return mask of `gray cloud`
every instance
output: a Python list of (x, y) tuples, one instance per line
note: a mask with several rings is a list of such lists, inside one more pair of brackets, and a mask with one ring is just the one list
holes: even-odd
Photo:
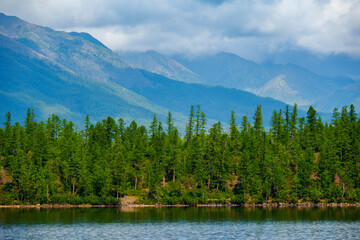
[(267, 54), (288, 49), (300, 49), (307, 50), (316, 54), (334, 54), (341, 53), (360, 58), (360, 0), (327, 0), (317, 1), (313, 0), (295, 1), (288, 0), (266, 1), (255, 0), (251, 1), (199, 0), (175, 0), (171, 1), (161, 0), (137, 0), (127, 1), (109, 0), (105, 1), (95, 0), (3, 0), (0, 4), (0, 10), (6, 14), (14, 15), (34, 23), (68, 31), (83, 31), (88, 32), (114, 50), (144, 50), (153, 49), (166, 53), (189, 52), (195, 54), (222, 51), (230, 51), (251, 59), (260, 60)]

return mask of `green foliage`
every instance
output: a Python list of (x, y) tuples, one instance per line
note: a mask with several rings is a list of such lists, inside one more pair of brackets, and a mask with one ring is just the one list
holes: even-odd
[(138, 202), (152, 204), (198, 204), (284, 202), (357, 202), (360, 197), (360, 139), (360, 121), (357, 117), (354, 106), (343, 107), (340, 112), (335, 108), (331, 123), (323, 123), (313, 107), (309, 108), (307, 117), (298, 119), (296, 106), (273, 112), (270, 131), (265, 131), (260, 105), (255, 112), (253, 126), (244, 115), (239, 127), (234, 112), (232, 110), (227, 133), (220, 122), (214, 123), (207, 132), (205, 115), (199, 105), (191, 108), (186, 134), (183, 139), (174, 125), (171, 113), (167, 117), (165, 130), (155, 114), (149, 130), (133, 121), (128, 127), (122, 119), (117, 120), (109, 117), (93, 125), (86, 116), (84, 130), (79, 131), (72, 122), (53, 115), (45, 122), (36, 122), (34, 110), (29, 109), (23, 127), (18, 122), (12, 125), (10, 112), (6, 114), (4, 128), (0, 128), (0, 204), (118, 204), (123, 196), (138, 196)]

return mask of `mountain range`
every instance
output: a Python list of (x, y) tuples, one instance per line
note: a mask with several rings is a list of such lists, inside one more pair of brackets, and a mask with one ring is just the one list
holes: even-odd
[[(334, 107), (340, 107), (354, 103), (359, 103), (355, 98), (347, 98), (336, 103), (332, 103), (332, 96), (339, 95), (338, 100), (348, 95), (346, 89), (351, 89), (353, 84), (358, 84), (353, 79), (346, 77), (325, 77), (314, 73), (306, 69), (293, 64), (259, 64), (242, 58), (232, 53), (218, 53), (213, 55), (191, 58), (180, 56), (175, 57), (175, 59), (191, 70), (200, 75), (207, 83), (220, 84), (226, 86), (249, 91), (260, 96), (269, 97), (279, 100), (291, 105), (296, 103), (305, 110), (311, 105), (315, 106), (318, 110), (326, 112), (331, 112)], [(360, 92), (358, 92), (356, 97), (360, 97)]]
[(261, 104), (265, 121), (268, 126), (272, 110), (285, 108), (286, 104), (275, 99), (261, 97), (247, 91), (210, 84), (200, 83), (205, 81), (198, 74), (174, 60), (160, 56), (156, 60), (163, 59), (163, 64), (172, 71), (153, 72), (138, 67), (125, 60), (117, 54), (87, 33), (82, 33), (58, 31), (26, 22), (16, 17), (0, 14), (0, 77), (1, 81), (0, 92), (0, 110), (4, 115), (8, 110), (12, 113), (13, 121), (23, 121), (27, 107), (34, 108), (38, 119), (43, 120), (53, 113), (74, 121), (81, 128), (87, 113), (95, 121), (101, 120), (109, 115), (115, 118), (121, 117), (127, 121), (135, 120), (141, 124), (149, 124), (155, 112), (161, 120), (164, 120), (169, 110), (173, 113), (176, 124), (183, 130), (191, 105), (200, 104), (210, 123), (216, 121), (228, 122), (230, 115), (230, 111), (234, 110), (239, 118), (247, 114), (250, 119), (257, 106)]
[[(186, 82), (201, 82), (210, 85), (218, 85), (247, 91), (263, 97), (270, 97), (292, 105), (296, 102), (304, 111), (311, 105), (315, 106), (318, 110), (325, 112), (331, 112), (334, 107), (341, 107), (352, 103), (360, 107), (360, 102), (359, 82), (355, 81), (348, 77), (325, 77), (314, 73), (306, 69), (293, 64), (259, 64), (245, 59), (231, 53), (221, 52), (216, 54), (191, 57), (185, 55), (165, 56), (153, 51), (126, 54), (122, 53), (125, 59), (137, 66), (156, 73), (167, 72), (169, 76), (174, 75), (181, 75)], [(164, 58), (176, 64), (176, 66), (183, 66), (177, 68), (175, 72), (164, 63)], [(186, 74), (178, 73), (185, 69)], [(187, 75), (196, 77), (185, 78)], [(193, 73), (189, 75), (189, 70)]]

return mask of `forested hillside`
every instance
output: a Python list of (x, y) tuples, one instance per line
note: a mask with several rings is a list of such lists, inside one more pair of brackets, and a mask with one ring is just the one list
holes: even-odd
[(253, 116), (253, 125), (246, 116), (237, 120), (234, 112), (229, 113), (229, 126), (222, 126), (220, 122), (214, 124), (206, 131), (206, 118), (199, 106), (191, 107), (185, 135), (182, 139), (174, 126), (170, 111), (166, 123), (159, 122), (155, 114), (150, 127), (138, 126), (135, 120), (127, 126), (122, 119), (107, 118), (96, 123), (87, 117), (84, 122), (84, 130), (77, 130), (72, 122), (54, 115), (45, 122), (37, 122), (35, 113), (29, 109), (24, 124), (12, 124), (10, 112), (6, 114), (5, 127), (0, 129), (0, 155), (1, 159), (0, 204), (55, 203), (79, 204), (83, 203), (98, 204), (120, 203), (118, 199), (126, 195), (138, 196), (140, 202), (149, 203), (178, 204), (215, 203), (310, 202), (355, 202), (360, 200), (360, 122), (353, 105), (344, 107), (339, 111), (335, 109), (330, 123), (323, 123), (314, 108), (310, 107), (305, 118), (298, 118), (296, 104), (291, 111), (287, 108), (273, 112), (270, 131), (264, 130), (261, 106), (258, 106)]

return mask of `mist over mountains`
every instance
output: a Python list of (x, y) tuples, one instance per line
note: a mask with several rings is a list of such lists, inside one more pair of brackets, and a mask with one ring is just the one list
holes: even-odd
[[(360, 86), (358, 82), (346, 77), (325, 77), (293, 64), (258, 64), (231, 53), (222, 52), (215, 54), (189, 57), (185, 55), (166, 56), (155, 51), (139, 52), (114, 52), (88, 33), (58, 31), (26, 22), (18, 18), (0, 14), (0, 75), (1, 79), (0, 96), (1, 101), (0, 109), (3, 114), (10, 110), (14, 121), (20, 121), (24, 116), (28, 107), (35, 109), (39, 120), (44, 120), (53, 113), (72, 120), (81, 128), (86, 115), (97, 121), (110, 115), (116, 118), (122, 118), (128, 122), (135, 120), (140, 124), (149, 124), (155, 112), (162, 121), (170, 110), (173, 114), (178, 128), (184, 129), (190, 106), (200, 104), (210, 123), (217, 121), (228, 122), (231, 110), (235, 111), (239, 119), (244, 115), (251, 117), (257, 105), (261, 104), (266, 125), (269, 126), (272, 110), (282, 109), (288, 104), (292, 105), (296, 103), (305, 111), (311, 105), (323, 112), (331, 112), (333, 108), (351, 104), (360, 105)], [(323, 114), (324, 118), (328, 118), (330, 114)], [(306, 112), (300, 112), (304, 116)]]
[[(260, 97), (245, 91), (196, 83), (188, 83), (170, 79), (164, 76), (138, 68), (125, 60), (88, 34), (84, 33), (68, 33), (28, 23), (16, 17), (11, 17), (0, 13), (0, 32), (1, 36), (0, 47), (0, 70), (1, 83), (0, 94), (1, 102), (0, 109), (3, 114), (9, 111), (13, 114), (13, 122), (22, 120), (28, 107), (35, 109), (38, 120), (45, 120), (52, 113), (74, 120), (81, 128), (87, 113), (94, 120), (101, 120), (109, 115), (115, 118), (122, 118), (128, 121), (135, 120), (141, 124), (148, 124), (153, 117), (153, 113), (157, 113), (160, 120), (164, 119), (169, 110), (173, 113), (177, 125), (183, 128), (191, 105), (200, 104), (210, 123), (216, 121), (228, 122), (230, 115), (230, 111), (234, 110), (239, 118), (244, 115), (248, 115), (250, 119), (257, 106), (261, 104), (266, 124), (268, 124), (273, 110), (284, 108), (286, 104), (273, 99)], [(167, 66), (182, 69), (177, 75), (182, 77), (183, 71), (197, 79), (197, 75), (173, 62)]]

